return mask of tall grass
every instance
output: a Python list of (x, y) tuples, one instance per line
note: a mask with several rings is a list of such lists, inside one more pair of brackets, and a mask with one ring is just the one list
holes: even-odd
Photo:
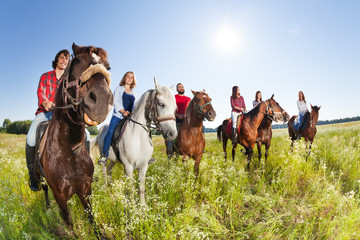
[[(102, 232), (110, 239), (360, 239), (360, 216), (359, 197), (360, 175), (360, 122), (320, 126), (308, 160), (304, 141), (297, 142), (292, 151), (286, 130), (275, 130), (267, 163), (263, 159), (258, 163), (256, 148), (250, 167), (250, 171), (246, 171), (246, 157), (241, 152), (238, 146), (235, 161), (223, 159), (222, 145), (213, 134), (206, 134), (206, 147), (200, 167), (200, 176), (196, 178), (193, 170), (194, 164), (193, 160), (183, 163), (181, 158), (167, 159), (163, 139), (155, 136), (153, 140), (155, 148), (154, 155), (156, 162), (149, 166), (146, 182), (146, 206), (140, 208), (137, 190), (137, 182), (132, 182), (125, 178), (123, 165), (119, 164), (114, 168), (110, 186), (105, 186), (101, 169), (96, 164), (91, 200), (95, 219)], [(78, 198), (74, 196), (68, 203), (76, 237), (69, 233), (62, 220), (56, 202), (51, 194), (51, 208), (46, 210), (43, 192), (30, 192), (27, 181), (28, 177), (24, 150), (25, 136), (0, 134), (0, 239), (96, 239)], [(229, 142), (228, 147), (228, 156), (232, 156)]]

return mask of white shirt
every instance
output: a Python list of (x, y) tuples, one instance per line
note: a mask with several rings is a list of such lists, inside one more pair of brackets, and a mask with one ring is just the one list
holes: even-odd
[(301, 101), (297, 100), (297, 105), (299, 110), (299, 114), (304, 115), (306, 115), (304, 114), (309, 111), (308, 110), (306, 103), (303, 101)]
[[(114, 93), (114, 105), (113, 116), (115, 116), (121, 119), (124, 117), (122, 113), (119, 111), (122, 109), (124, 109), (122, 96), (125, 91), (125, 87), (123, 86), (119, 86), (119, 85), (115, 88)], [(134, 94), (135, 100), (133, 106), (133, 110), (136, 102), (136, 95), (134, 91), (135, 90), (132, 90), (133, 96)]]

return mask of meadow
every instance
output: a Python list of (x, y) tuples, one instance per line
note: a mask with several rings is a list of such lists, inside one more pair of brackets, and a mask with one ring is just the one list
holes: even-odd
[[(258, 162), (256, 149), (248, 172), (246, 168), (246, 156), (237, 147), (236, 160), (232, 162), (230, 142), (228, 142), (228, 160), (224, 161), (221, 143), (216, 138), (215, 133), (206, 134), (206, 147), (200, 167), (200, 176), (196, 178), (193, 171), (194, 160), (183, 163), (180, 158), (167, 160), (163, 138), (159, 136), (153, 136), (155, 162), (149, 166), (146, 182), (146, 206), (140, 208), (137, 190), (137, 183), (132, 183), (126, 179), (123, 166), (119, 164), (114, 168), (111, 185), (105, 186), (101, 169), (96, 163), (91, 199), (95, 220), (103, 233), (110, 239), (360, 239), (360, 208), (359, 204), (360, 170), (360, 121), (340, 124), (318, 126), (318, 132), (309, 157), (306, 161), (305, 141), (298, 141), (291, 152), (287, 129), (274, 130), (273, 138), (268, 161)], [(43, 192), (32, 192), (28, 186), (28, 176), (25, 157), (25, 135), (0, 134), (0, 239), (97, 239), (76, 195), (68, 202), (76, 236), (69, 234), (60, 216), (58, 207), (51, 193), (51, 208), (46, 210)]]

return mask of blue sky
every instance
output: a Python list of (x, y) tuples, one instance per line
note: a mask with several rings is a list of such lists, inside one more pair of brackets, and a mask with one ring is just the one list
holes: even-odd
[(1, 67), (0, 124), (8, 117), (11, 121), (33, 119), (37, 106), (36, 88), (41, 74), (51, 70), (51, 62), (58, 51), (65, 48), (70, 50), (73, 42), (79, 45), (91, 45), (104, 48), (108, 52), (112, 75), (112, 91), (120, 81), (124, 73), (129, 70), (134, 71), (138, 81), (136, 91), (139, 97), (145, 91), (154, 87), (153, 82), (154, 75), (162, 85), (172, 86), (179, 82), (184, 84), (187, 96), (192, 97), (191, 89), (195, 91), (205, 89), (213, 99), (213, 106), (217, 113), (216, 121), (204, 123), (206, 127), (218, 127), (226, 117), (230, 117), (230, 105), (229, 100), (232, 86), (238, 85), (250, 111), (256, 90), (262, 91), (264, 100), (275, 94), (275, 98), (290, 115), (298, 114), (296, 103), (299, 89), (303, 91), (309, 105), (321, 105), (320, 120), (360, 116), (359, 92), (360, 80), (360, 2), (354, 0), (344, 1), (308, 0), (302, 1), (187, 1), (33, 1), (1, 0), (0, 5), (0, 43), (2, 48), (0, 62)]

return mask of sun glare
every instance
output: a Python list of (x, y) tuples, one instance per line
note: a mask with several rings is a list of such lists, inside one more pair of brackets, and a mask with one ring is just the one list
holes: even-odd
[(214, 32), (213, 37), (213, 43), (214, 47), (219, 53), (228, 55), (230, 54), (234, 54), (239, 50), (240, 46), (240, 40), (241, 42), (240, 35), (238, 29), (227, 21), (225, 21), (225, 22), (217, 27)]

